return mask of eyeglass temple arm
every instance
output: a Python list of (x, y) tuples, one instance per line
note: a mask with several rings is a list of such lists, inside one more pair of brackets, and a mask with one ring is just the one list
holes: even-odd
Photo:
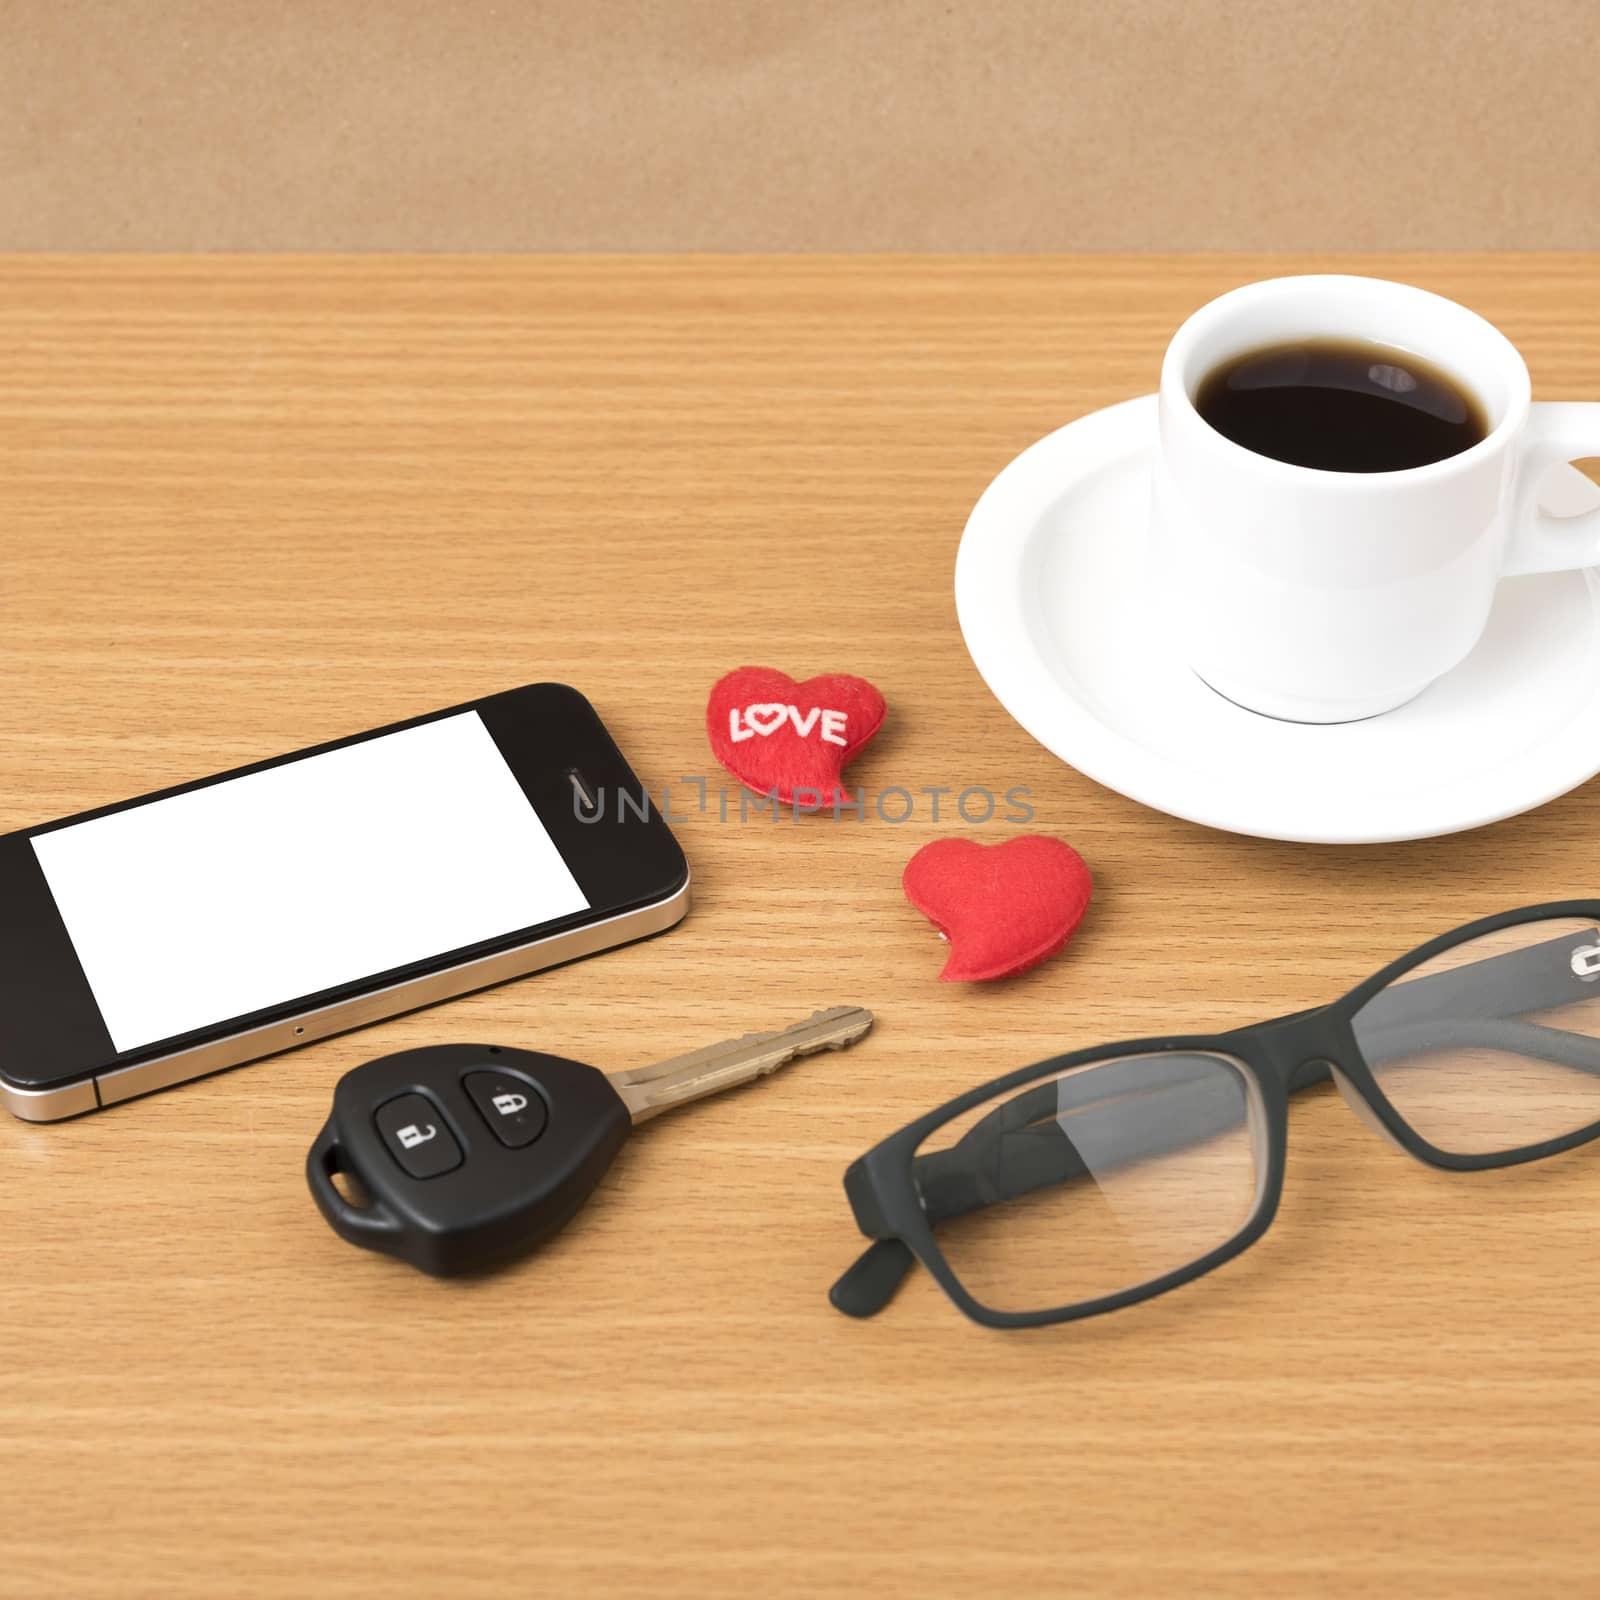
[[(1569, 961), (1550, 959), (1570, 952), (1571, 936), (1397, 985), (1376, 995), (1363, 1010), (1363, 1051), (1376, 1062), (1426, 1049), (1469, 1044), (1496, 1047), (1600, 1075), (1600, 1042), (1538, 1025), (1505, 1021), (1506, 1014), (1540, 1010), (1593, 995)], [(975, 1123), (954, 1146), (916, 1158), (912, 1167), (927, 1216), (933, 1224), (1087, 1174), (1091, 1169), (1055, 1118), (1070, 1107), (1060, 1099), (1068, 1080), (1057, 1080), (1012, 1098)], [(1162, 1084), (1167, 1113), (1160, 1120), (1118, 1117), (1121, 1085), (1107, 1082), (1104, 1074), (1123, 1066), (1129, 1090), (1138, 1076), (1148, 1081), (1149, 1059), (1110, 1064), (1095, 1075), (1094, 1100), (1107, 1103), (1077, 1112), (1079, 1138), (1092, 1131), (1097, 1171), (1203, 1141), (1238, 1122), (1238, 1103), (1229, 1085), (1208, 1071), (1187, 1085)], [(862, 1318), (883, 1309), (915, 1262), (902, 1240), (876, 1239), (835, 1284), (829, 1297), (839, 1310)], [(1297, 1077), (1295, 1091), (1328, 1078), (1325, 1067)], [(1182, 1088), (1187, 1100), (1180, 1111), (1169, 1097)]]
[(915, 1264), (915, 1258), (909, 1247), (898, 1236), (873, 1241), (829, 1289), (830, 1303), (839, 1311), (856, 1318), (870, 1317), (885, 1308)]
[[(1394, 983), (1368, 1000), (1358, 1016), (1363, 1042), (1370, 1029), (1437, 1019), (1494, 1018), (1516, 1017), (1597, 997), (1596, 979), (1584, 962), (1582, 971), (1573, 951), (1574, 934), (1484, 959), (1426, 977)], [(1600, 942), (1600, 930), (1590, 930), (1584, 937)]]
[(1440, 1049), (1478, 1047), (1545, 1061), (1580, 1072), (1600, 1077), (1600, 1038), (1578, 1035), (1541, 1024), (1494, 1018), (1440, 1018), (1388, 1024), (1363, 1038), (1363, 1052), (1370, 1065), (1382, 1066)]

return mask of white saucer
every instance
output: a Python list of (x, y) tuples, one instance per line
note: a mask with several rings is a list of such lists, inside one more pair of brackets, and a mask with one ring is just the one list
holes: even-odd
[[(1543, 804), (1600, 772), (1600, 569), (1502, 581), (1486, 632), (1469, 658), (1407, 706), (1364, 722), (1321, 727), (1275, 721), (1237, 707), (1206, 687), (1176, 654), (1159, 626), (1144, 567), (1149, 453), (1155, 440), (1155, 396), (1146, 396), (1080, 418), (1038, 442), (1009, 464), (986, 490), (969, 517), (956, 564), (956, 603), (966, 644), (982, 677), (1013, 717), (1053, 753), (1099, 783), (1169, 814), (1232, 832), (1303, 842), (1374, 843), (1439, 835), (1483, 825)], [(1566, 516), (1600, 503), (1600, 491), (1574, 468), (1553, 472), (1543, 495), (1548, 510)]]

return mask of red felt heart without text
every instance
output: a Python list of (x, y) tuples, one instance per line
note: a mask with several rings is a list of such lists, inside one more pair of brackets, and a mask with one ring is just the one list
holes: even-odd
[(820, 675), (800, 682), (775, 669), (747, 665), (725, 675), (712, 689), (707, 708), (707, 732), (715, 758), (744, 786), (764, 796), (775, 791), (782, 802), (793, 805), (799, 792), (801, 805), (828, 805), (850, 799), (839, 780), (843, 769), (877, 733), (887, 711), (883, 696), (865, 679), (843, 674)]
[(951, 953), (939, 978), (946, 981), (981, 981), (1023, 973), (1063, 948), (1081, 923), (1092, 896), (1092, 880), (1087, 866), (1075, 850), (1056, 838), (1028, 835), (988, 847), (970, 839), (950, 838), (933, 841), (919, 850), (906, 865), (902, 882), (909, 901), (948, 936)]

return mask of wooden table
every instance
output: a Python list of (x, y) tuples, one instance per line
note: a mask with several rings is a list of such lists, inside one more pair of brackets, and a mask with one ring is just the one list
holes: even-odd
[[(1422, 937), (1496, 908), (1600, 890), (1600, 782), (1525, 817), (1461, 837), (1378, 849), (1310, 848), (1225, 836), (1145, 810), (1059, 765), (993, 702), (962, 649), (950, 596), (953, 552), (974, 497), (1018, 449), (1071, 416), (1152, 387), (1165, 337), (1187, 311), (1227, 287), (1310, 258), (1086, 259), (8, 259), (0, 270), (0, 827), (15, 828), (544, 677), (585, 688), (655, 792), (671, 787), (698, 893), (690, 920), (666, 938), (64, 1125), (0, 1124), (1, 1593), (60, 1596), (1069, 1594), (1074, 1596), (1591, 1593), (1600, 1553), (1593, 1503), (1600, 1444), (1600, 1162), (1593, 1151), (1483, 1178), (1452, 1178), (1400, 1159), (1322, 1089), (1295, 1104), (1285, 1206), (1264, 1243), (1206, 1281), (1125, 1314), (1031, 1335), (992, 1334), (965, 1324), (920, 1273), (876, 1321), (846, 1322), (824, 1296), (860, 1243), (839, 1185), (847, 1161), (920, 1110), (1009, 1067), (1098, 1039), (1240, 1022), (1324, 1000)], [(659, 1124), (638, 1138), (584, 1217), (542, 1256), (487, 1282), (438, 1283), (339, 1243), (309, 1204), (300, 1165), (341, 1071), (378, 1052), (443, 1039), (540, 1043), (616, 1068), (845, 1000), (879, 1012), (869, 1043)], [(717, 821), (686, 780), (718, 780), (701, 724), (709, 683), (740, 662), (867, 674), (889, 697), (890, 723), (853, 774), (871, 787), (1029, 786), (1042, 828), (1072, 839), (1095, 868), (1097, 905), (1069, 955), (1005, 986), (940, 986), (941, 946), (898, 887), (908, 854), (937, 833), (1004, 838), (1004, 824)], [(1404, 258), (1355, 262), (1465, 299), (1524, 347), (1542, 397), (1600, 394), (1600, 258)]]

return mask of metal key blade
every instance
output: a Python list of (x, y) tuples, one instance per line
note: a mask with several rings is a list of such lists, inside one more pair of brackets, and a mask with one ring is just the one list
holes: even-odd
[(651, 1065), (607, 1076), (628, 1108), (635, 1125), (669, 1109), (771, 1073), (799, 1057), (820, 1051), (846, 1048), (864, 1036), (873, 1025), (873, 1014), (861, 1007), (845, 1006), (816, 1012), (805, 1021), (779, 1031), (749, 1034)]

